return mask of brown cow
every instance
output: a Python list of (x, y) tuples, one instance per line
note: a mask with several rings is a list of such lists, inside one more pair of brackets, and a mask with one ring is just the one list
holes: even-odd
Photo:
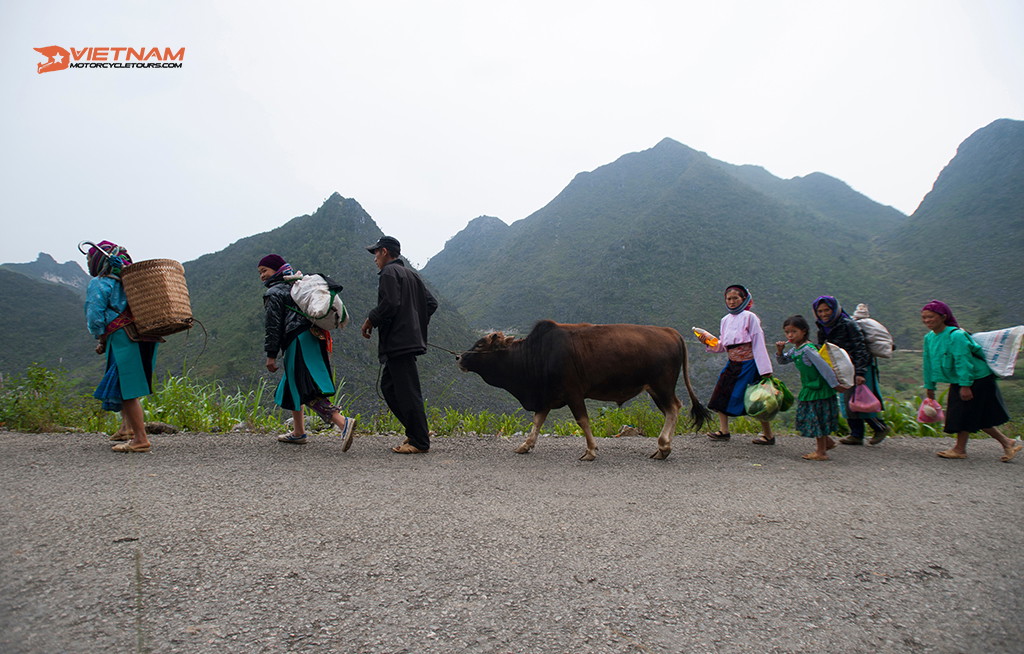
[(457, 357), (461, 370), (478, 373), (487, 384), (508, 390), (526, 410), (534, 412), (532, 430), (517, 452), (526, 454), (534, 447), (541, 427), (550, 411), (567, 405), (585, 434), (587, 448), (581, 460), (595, 460), (597, 446), (591, 431), (585, 398), (616, 402), (620, 405), (646, 390), (666, 418), (658, 439), (658, 449), (650, 458), (663, 459), (670, 454), (672, 440), (682, 404), (674, 391), (681, 369), (691, 402), (691, 416), (698, 430), (712, 415), (699, 401), (690, 383), (686, 345), (679, 332), (671, 328), (625, 324), (600, 325), (586, 324), (559, 324), (546, 319), (537, 323), (525, 339), (514, 339), (499, 332), (490, 334), (477, 341), (471, 350)]

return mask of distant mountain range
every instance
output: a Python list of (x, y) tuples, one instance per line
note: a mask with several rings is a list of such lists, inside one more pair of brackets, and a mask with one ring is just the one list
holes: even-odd
[(890, 309), (885, 286), (878, 277), (873, 238), (902, 224), (907, 216), (856, 193), (842, 182), (821, 173), (784, 181), (757, 167), (728, 165), (667, 138), (648, 151), (630, 154), (592, 172), (580, 174), (545, 207), (511, 226), (486, 216), (473, 221), (429, 261), (423, 272), (445, 295), (453, 299), (473, 327), (525, 330), (538, 318), (593, 322), (650, 322), (685, 329), (694, 324), (716, 329), (724, 308), (722, 293), (726, 285), (738, 283), (749, 287), (766, 326), (779, 331), (785, 315), (810, 312), (810, 302), (820, 294), (833, 294), (848, 302), (868, 301), (884, 316)]
[(821, 294), (836, 295), (850, 312), (862, 301), (893, 331), (902, 347), (918, 347), (922, 334), (918, 309), (931, 298), (946, 298), (977, 331), (1024, 322), (1021, 295), (1012, 283), (1020, 279), (1024, 232), (1024, 122), (1000, 119), (969, 137), (911, 218), (862, 196), (840, 181), (820, 173), (783, 181), (757, 166), (730, 166), (667, 138), (648, 151), (625, 155), (613, 163), (579, 175), (548, 205), (511, 226), (488, 216), (473, 220), (427, 263), (424, 272), (477, 329), (502, 328), (523, 332), (538, 318), (596, 322), (650, 322), (685, 329), (693, 324), (715, 329), (724, 310), (721, 293), (727, 284), (740, 283), (751, 289), (757, 311), (771, 337), (781, 336), (781, 321), (792, 313), (811, 314), (811, 302)]
[[(334, 332), (333, 360), (337, 377), (344, 380), (346, 397), (361, 409), (383, 407), (377, 388), (380, 365), (377, 358), (377, 338), (363, 339), (358, 328), (377, 301), (377, 269), (366, 247), (384, 234), (357, 201), (334, 193), (314, 214), (297, 217), (275, 230), (241, 239), (223, 250), (184, 264), (195, 317), (202, 322), (209, 340), (198, 330), (191, 330), (188, 345), (176, 337), (165, 350), (168, 362), (181, 360), (194, 367), (197, 376), (244, 383), (258, 376), (276, 382), (277, 376), (264, 372), (262, 286), (255, 269), (260, 258), (270, 252), (281, 254), (297, 271), (325, 273), (344, 286), (343, 296), (353, 324)], [(483, 406), (500, 397), (494, 392), (479, 394), (464, 387), (465, 378), (458, 374), (452, 355), (432, 347), (420, 360), (422, 382), (433, 406)], [(441, 307), (431, 320), (430, 343), (450, 349), (468, 347), (476, 338), (452, 303), (438, 293)]]
[(58, 263), (48, 254), (40, 252), (35, 262), (27, 263), (14, 263), (0, 264), (0, 269), (6, 269), (42, 281), (69, 287), (84, 298), (89, 279), (89, 275), (75, 262)]
[(1024, 323), (1024, 294), (1021, 289), (1024, 255), (1024, 122), (1003, 118), (975, 132), (960, 145), (955, 156), (939, 175), (931, 191), (910, 218), (878, 238), (880, 262), (901, 305), (917, 307), (934, 298), (943, 299), (955, 308), (960, 322), (980, 331)]
[(6, 345), (0, 352), (0, 376), (4, 379), (23, 372), (32, 364), (63, 368), (72, 371), (74, 378), (81, 379), (94, 362), (100, 367), (96, 369), (102, 372), (102, 363), (94, 351), (95, 341), (86, 331), (83, 306), (84, 293), (76, 288), (33, 278), (0, 266), (0, 327), (5, 335)]
[[(949, 301), (968, 327), (978, 330), (1024, 323), (1024, 303), (1018, 288), (1024, 231), (1024, 122), (1001, 119), (969, 136), (912, 217), (872, 201), (837, 179), (818, 173), (783, 181), (759, 167), (730, 165), (669, 139), (577, 177), (546, 206), (511, 226), (488, 215), (471, 220), (421, 271), (440, 299), (442, 308), (431, 325), (431, 342), (453, 351), (467, 348), (482, 330), (499, 329), (522, 333), (538, 320), (667, 324), (685, 332), (692, 324), (715, 330), (724, 311), (722, 290), (736, 282), (750, 287), (770, 341), (781, 337), (781, 321), (793, 312), (811, 316), (811, 302), (821, 294), (837, 295), (849, 311), (864, 301), (905, 347), (917, 347), (923, 334), (918, 309), (932, 297)], [(244, 385), (263, 376), (261, 285), (255, 273), (256, 262), (267, 252), (278, 252), (304, 272), (325, 272), (341, 282), (355, 325), (337, 334), (334, 362), (350, 399), (359, 407), (379, 407), (375, 342), (360, 338), (357, 327), (376, 300), (376, 269), (364, 247), (382, 232), (356, 200), (335, 193), (313, 214), (296, 217), (275, 230), (241, 239), (227, 248), (184, 264), (196, 317), (206, 329), (172, 337), (160, 356), (163, 369), (179, 373), (188, 366), (200, 377)], [(0, 265), (0, 316), (10, 343), (0, 355), (0, 373), (9, 376), (34, 361), (66, 367), (78, 378), (94, 384), (102, 366), (84, 329), (80, 296), (87, 277), (75, 263), (58, 264), (43, 253), (35, 263)], [(511, 408), (515, 404), (471, 375), (457, 375), (451, 355), (433, 347), (421, 364), (426, 395), (433, 406)], [(714, 360), (696, 375), (708, 385), (720, 361)]]

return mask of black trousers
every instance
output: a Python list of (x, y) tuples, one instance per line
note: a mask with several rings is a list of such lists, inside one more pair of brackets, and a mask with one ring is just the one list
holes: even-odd
[(385, 363), (381, 380), (381, 390), (387, 405), (405, 428), (410, 445), (422, 450), (429, 450), (430, 444), (427, 423), (415, 355), (410, 354), (396, 357), (389, 357)]

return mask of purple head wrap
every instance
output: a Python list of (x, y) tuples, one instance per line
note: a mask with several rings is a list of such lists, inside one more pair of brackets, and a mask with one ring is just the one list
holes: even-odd
[(823, 330), (826, 335), (844, 318), (850, 319), (850, 316), (844, 311), (836, 298), (832, 296), (820, 296), (811, 304), (816, 316), (818, 307), (821, 303), (825, 303), (832, 311), (832, 316), (827, 323), (823, 322), (820, 318), (816, 318), (816, 322)]
[(922, 311), (928, 310), (940, 315), (944, 318), (944, 321), (947, 326), (958, 327), (959, 326), (949, 306), (943, 302), (936, 300), (932, 300), (923, 307)]
[(94, 277), (110, 275), (119, 276), (123, 269), (132, 263), (132, 259), (125, 248), (107, 240), (103, 240), (89, 248), (87, 255), (87, 265), (89, 274)]

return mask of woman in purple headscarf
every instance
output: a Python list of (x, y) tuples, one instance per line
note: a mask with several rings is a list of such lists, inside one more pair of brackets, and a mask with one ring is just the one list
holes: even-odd
[(923, 375), (927, 398), (934, 399), (937, 383), (950, 383), (947, 401), (945, 433), (956, 434), (956, 443), (953, 448), (937, 452), (938, 457), (950, 459), (967, 458), (966, 447), (971, 432), (982, 431), (998, 441), (1005, 451), (1001, 460), (1008, 463), (1024, 446), (1006, 437), (997, 427), (1008, 421), (1009, 417), (993, 373), (981, 355), (981, 348), (969, 333), (960, 328), (949, 306), (935, 299), (923, 307), (921, 313), (922, 322), (930, 331), (924, 336), (923, 359)]
[[(275, 394), (275, 402), (283, 408), (292, 412), (293, 424), (292, 432), (278, 437), (279, 442), (304, 445), (307, 441), (304, 418), (303, 405), (308, 406), (328, 425), (338, 429), (342, 436), (341, 451), (347, 451), (353, 443), (356, 420), (342, 415), (339, 408), (328, 399), (336, 393), (330, 361), (331, 333), (318, 328), (300, 312), (290, 293), (293, 269), (279, 254), (268, 254), (259, 260), (257, 272), (266, 289), (264, 296), (266, 369), (271, 373), (282, 370), (282, 377)], [(278, 366), (279, 356), (283, 363)]]
[(105, 373), (93, 396), (102, 401), (105, 410), (122, 412), (123, 425), (111, 440), (121, 440), (130, 433), (130, 440), (113, 446), (114, 452), (131, 453), (147, 452), (152, 448), (145, 429), (143, 409), (139, 398), (152, 393), (152, 378), (159, 339), (132, 336), (128, 333), (133, 321), (121, 279), (121, 271), (133, 262), (126, 249), (109, 241), (100, 241), (87, 251), (87, 267), (92, 278), (88, 285), (85, 306), (87, 325), (91, 334), (98, 339), (97, 353), (108, 355)]
[(855, 320), (844, 311), (834, 296), (819, 296), (812, 305), (816, 316), (818, 346), (823, 345), (826, 341), (841, 347), (849, 354), (855, 369), (855, 386), (845, 392), (842, 401), (842, 410), (850, 429), (850, 435), (838, 441), (847, 445), (863, 445), (865, 435), (865, 423), (869, 424), (874, 434), (869, 442), (873, 446), (880, 443), (888, 436), (889, 428), (881, 418), (881, 411), (868, 413), (854, 412), (849, 409), (849, 403), (853, 396), (857, 385), (866, 385), (884, 407), (879, 384), (879, 374), (877, 362), (868, 349), (865, 339)]

